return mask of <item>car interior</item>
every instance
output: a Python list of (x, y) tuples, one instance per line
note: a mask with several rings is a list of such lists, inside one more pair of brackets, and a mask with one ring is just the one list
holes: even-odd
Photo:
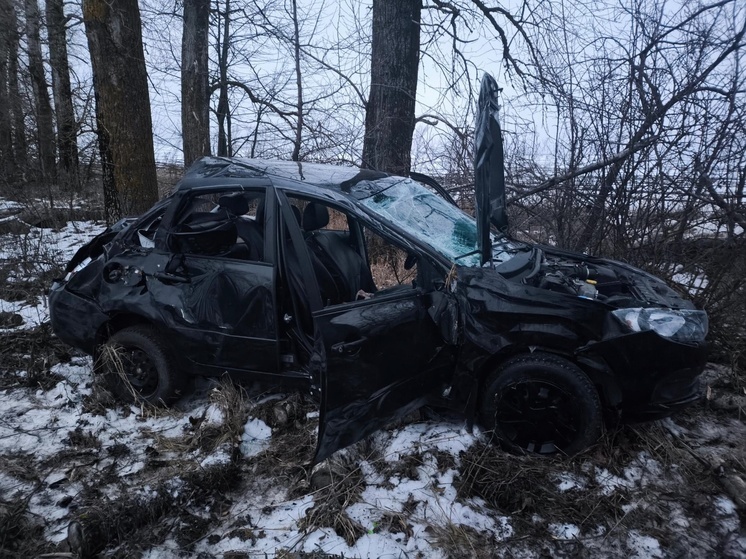
[[(290, 197), (291, 209), (302, 234), (320, 290), (324, 307), (370, 297), (381, 289), (412, 282), (416, 275), (411, 257), (407, 261), (407, 254), (376, 234), (352, 217), (319, 201)], [(264, 260), (264, 193), (244, 191), (196, 196), (182, 215), (173, 235), (170, 248), (180, 253), (260, 262)], [(373, 268), (377, 271), (377, 281), (373, 276)], [(375, 257), (371, 262), (370, 249)]]

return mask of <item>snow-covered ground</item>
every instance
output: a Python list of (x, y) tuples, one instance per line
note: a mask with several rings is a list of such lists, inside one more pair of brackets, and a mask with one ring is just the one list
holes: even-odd
[(199, 383), (195, 392), (169, 411), (117, 404), (93, 376), (90, 358), (68, 350), (48, 332), (46, 304), (37, 284), (65, 264), (78, 246), (102, 230), (102, 224), (77, 222), (56, 230), (31, 228), (27, 234), (0, 235), (0, 264), (6, 285), (0, 296), (0, 316), (4, 316), (0, 360), (0, 529), (0, 556), (26, 556), (69, 551), (68, 526), (82, 527), (86, 546), (103, 556), (157, 559), (265, 557), (425, 558), (436, 557), (746, 557), (746, 518), (738, 497), (738, 479), (746, 477), (746, 395), (731, 369), (713, 364), (706, 373), (708, 400), (688, 412), (657, 423), (609, 431), (594, 449), (572, 460), (543, 460), (508, 455), (486, 444), (478, 429), (468, 432), (462, 421), (410, 417), (333, 456), (310, 472), (306, 467), (314, 449), (318, 413), (311, 400), (295, 394), (271, 394), (215, 381)]

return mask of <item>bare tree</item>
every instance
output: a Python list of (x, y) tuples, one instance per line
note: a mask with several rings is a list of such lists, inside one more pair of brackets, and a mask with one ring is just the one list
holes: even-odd
[(52, 71), (52, 83), (57, 129), (57, 150), (59, 158), (59, 173), (61, 181), (66, 187), (76, 187), (78, 183), (78, 170), (79, 162), (77, 140), (77, 129), (73, 105), (67, 47), (67, 35), (66, 30), (67, 18), (64, 13), (63, 0), (46, 0), (46, 21), (48, 33), (50, 60), (50, 64)]
[(185, 0), (182, 42), (181, 77), (181, 114), (184, 161), (185, 167), (201, 156), (210, 154), (210, 130), (209, 125), (210, 111), (209, 68), (209, 42), (210, 0)]
[(108, 222), (125, 215), (139, 213), (149, 208), (158, 197), (148, 87), (141, 32), (141, 23), (137, 0), (122, 0), (113, 4), (103, 0), (83, 0), (83, 15), (91, 58), (96, 102), (97, 128), (103, 168), (105, 210)]
[(30, 73), (34, 99), (34, 108), (36, 124), (36, 143), (38, 147), (40, 167), (43, 178), (47, 180), (54, 178), (56, 174), (55, 159), (55, 137), (52, 110), (42, 56), (40, 34), (40, 16), (37, 0), (25, 0), (25, 23), (29, 73)]

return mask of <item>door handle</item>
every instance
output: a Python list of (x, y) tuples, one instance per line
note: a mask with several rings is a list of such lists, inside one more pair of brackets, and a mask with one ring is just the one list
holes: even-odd
[(162, 272), (156, 272), (152, 274), (153, 277), (162, 281), (168, 282), (183, 283), (190, 283), (190, 277), (181, 276)]
[(367, 341), (367, 337), (361, 337), (360, 339), (350, 342), (343, 342), (337, 343), (331, 346), (331, 350), (335, 353), (339, 353), (342, 354), (347, 353), (351, 353), (358, 349)]

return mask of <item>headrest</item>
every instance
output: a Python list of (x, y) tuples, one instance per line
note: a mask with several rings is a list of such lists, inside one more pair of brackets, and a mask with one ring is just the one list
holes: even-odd
[(326, 226), (329, 222), (329, 214), (326, 206), (324, 206), (311, 202), (307, 204), (304, 210), (302, 220), (302, 229), (307, 232), (318, 230)]
[(221, 196), (218, 201), (219, 206), (226, 209), (229, 213), (235, 216), (245, 215), (249, 209), (249, 202), (246, 196), (240, 192), (227, 195)]
[(300, 226), (302, 220), (301, 213), (298, 207), (294, 206), (291, 205), (291, 209), (296, 220), (298, 225)]

